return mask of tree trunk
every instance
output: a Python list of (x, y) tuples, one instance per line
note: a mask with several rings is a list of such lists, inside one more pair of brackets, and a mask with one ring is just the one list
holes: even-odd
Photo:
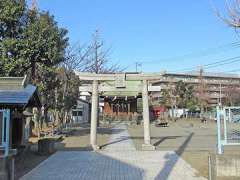
[(174, 106), (172, 104), (171, 109), (171, 118), (173, 121), (175, 116), (174, 113)]
[(36, 73), (36, 63), (33, 61), (31, 64), (31, 77), (33, 82), (36, 83), (35, 81), (36, 75), (35, 77)]
[(204, 107), (205, 106), (201, 105), (200, 114), (200, 118), (203, 118), (204, 112)]
[(47, 103), (47, 97), (46, 93), (42, 93), (41, 95), (42, 99), (41, 97), (43, 106), (41, 109), (41, 114), (42, 124), (43, 128), (46, 128), (48, 126), (47, 121), (48, 123), (47, 117), (48, 111), (47, 113), (47, 108), (45, 106)]

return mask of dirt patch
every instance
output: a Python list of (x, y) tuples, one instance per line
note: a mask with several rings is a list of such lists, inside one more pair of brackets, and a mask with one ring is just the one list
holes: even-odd
[[(150, 127), (151, 133), (151, 143), (156, 146), (157, 150), (176, 150), (174, 151), (184, 150), (209, 151), (215, 151), (216, 147), (216, 122), (209, 122), (205, 124), (200, 122), (199, 120), (186, 120), (182, 119), (175, 122), (170, 121), (169, 127), (156, 127), (152, 123)], [(136, 125), (134, 126), (129, 126), (128, 130), (131, 138), (132, 138), (137, 149), (141, 150), (141, 144), (143, 144), (143, 125)], [(188, 142), (184, 141), (188, 140)]]
[[(64, 136), (62, 141), (55, 143), (55, 146), (57, 150), (79, 150), (86, 151), (91, 150), (90, 141), (90, 128), (89, 126), (85, 126), (85, 127), (76, 128), (70, 131)], [(100, 147), (105, 145), (106, 144), (107, 144), (112, 132), (111, 127), (113, 126), (105, 126), (101, 125), (97, 130), (97, 143)]]
[(197, 170), (199, 174), (196, 175), (202, 176), (206, 178), (208, 178), (208, 157), (210, 153), (207, 151), (186, 151), (181, 154), (180, 153), (180, 157), (184, 159), (187, 162), (195, 169)]
[(51, 155), (45, 156), (47, 155), (43, 156), (39, 155), (37, 152), (29, 151), (31, 150), (27, 150), (25, 151), (20, 153), (16, 156), (15, 161), (15, 178), (18, 179), (29, 172), (33, 169), (43, 161), (49, 157)]

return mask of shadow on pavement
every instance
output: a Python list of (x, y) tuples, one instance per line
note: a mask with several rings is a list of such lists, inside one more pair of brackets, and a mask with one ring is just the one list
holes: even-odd
[[(90, 134), (90, 128), (82, 128), (80, 129), (73, 129), (66, 133), (65, 134), (67, 137), (72, 136), (82, 136)], [(97, 129), (97, 133), (102, 135), (106, 134), (109, 135), (113, 134), (117, 134), (125, 130), (123, 129), (114, 129), (114, 130), (113, 132), (111, 128), (100, 127), (98, 128)]]
[[(160, 137), (160, 140), (154, 143), (153, 145), (156, 146), (160, 145), (163, 141), (170, 139), (176, 139), (181, 137), (183, 136), (167, 136), (163, 137)], [(153, 138), (152, 137), (152, 139), (153, 139)]]
[(127, 137), (123, 137), (119, 139), (118, 139), (115, 141), (107, 143), (101, 146), (100, 148), (106, 147), (106, 146), (117, 143), (130, 139), (130, 137), (129, 137), (125, 136)]
[(155, 179), (158, 180), (167, 180), (170, 174), (173, 169), (179, 158), (182, 154), (186, 148), (188, 144), (192, 138), (194, 134), (193, 131), (187, 138), (181, 146), (175, 151), (177, 153), (175, 154), (170, 154), (170, 153), (165, 156), (164, 158), (167, 160), (163, 168), (156, 177)]

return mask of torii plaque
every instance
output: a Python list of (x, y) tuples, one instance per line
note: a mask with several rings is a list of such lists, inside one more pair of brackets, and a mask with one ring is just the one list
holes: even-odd
[[(142, 146), (142, 150), (155, 150), (155, 146), (151, 145), (150, 136), (150, 125), (149, 114), (148, 91), (159, 91), (161, 90), (160, 86), (149, 86), (147, 81), (158, 80), (161, 78), (162, 74), (160, 73), (143, 74), (135, 73), (110, 74), (99, 74), (91, 73), (75, 72), (76, 75), (79, 76), (79, 79), (82, 80), (92, 81), (92, 85), (80, 86), (79, 89), (81, 91), (85, 91), (92, 92), (91, 124), (90, 137), (90, 143), (94, 150), (100, 149), (97, 145), (97, 130), (98, 108), (98, 99), (99, 93), (106, 92), (115, 92), (113, 91), (120, 92), (138, 92), (142, 93), (143, 109), (144, 133), (144, 143)], [(128, 81), (142, 81), (141, 86), (136, 86), (129, 88), (126, 86)], [(115, 86), (109, 86), (98, 84), (102, 81), (106, 82), (108, 81), (115, 82)]]

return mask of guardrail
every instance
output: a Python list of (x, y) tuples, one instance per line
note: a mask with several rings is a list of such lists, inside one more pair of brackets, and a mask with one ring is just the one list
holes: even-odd
[(0, 150), (3, 151), (3, 154), (5, 157), (9, 155), (9, 136), (10, 120), (10, 110), (8, 109), (1, 109), (0, 112), (0, 116), (1, 116), (0, 120), (1, 126), (0, 125), (1, 129), (1, 133), (0, 146)]

